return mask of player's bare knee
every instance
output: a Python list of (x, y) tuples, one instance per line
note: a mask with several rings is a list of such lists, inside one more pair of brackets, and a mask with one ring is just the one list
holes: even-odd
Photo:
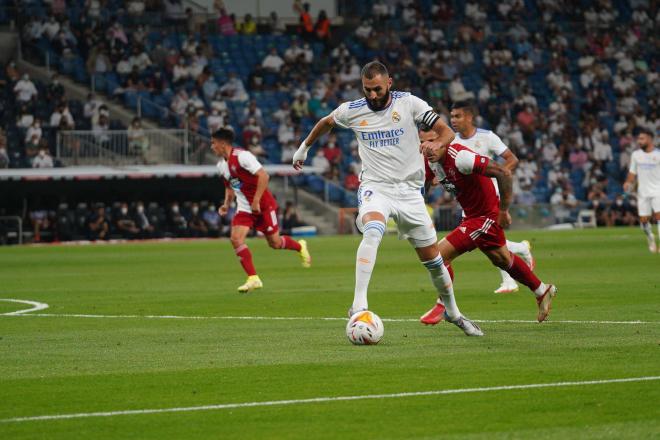
[(242, 237), (232, 235), (230, 238), (231, 243), (234, 248), (237, 248), (245, 243)]
[(279, 237), (268, 237), (268, 240), (267, 240), (270, 247), (270, 248), (274, 249), (278, 249), (281, 248), (282, 243), (281, 242), (281, 237), (277, 236)]

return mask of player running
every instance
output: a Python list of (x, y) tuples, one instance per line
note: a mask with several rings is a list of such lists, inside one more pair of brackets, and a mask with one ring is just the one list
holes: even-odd
[(429, 272), (432, 282), (445, 304), (448, 320), (459, 327), (469, 336), (483, 336), (482, 332), (478, 326), (461, 314), (455, 301), (452, 282), (439, 250), (436, 233), (431, 219), (426, 209), (421, 190), (424, 183), (424, 162), (419, 150), (418, 123), (425, 123), (436, 132), (440, 143), (447, 145), (454, 139), (454, 133), (439, 117), (426, 102), (408, 93), (391, 90), (392, 80), (385, 66), (375, 61), (365, 65), (361, 73), (362, 87), (365, 98), (342, 104), (330, 114), (318, 121), (295, 154), (293, 160), (294, 169), (302, 168), (310, 146), (321, 136), (337, 126), (353, 130), (359, 145), (359, 153), (362, 163), (358, 193), (358, 216), (356, 222), (363, 236), (356, 255), (356, 277), (354, 299), (349, 315), (368, 308), (367, 290), (376, 260), (378, 248), (385, 232), (388, 219), (393, 218), (396, 222), (400, 238), (407, 238), (416, 251), (420, 259)]
[(217, 165), (220, 176), (224, 179), (226, 188), (224, 203), (218, 210), (220, 215), (226, 215), (232, 202), (236, 197), (237, 211), (232, 220), (231, 235), (231, 243), (240, 262), (248, 277), (246, 282), (238, 287), (238, 291), (243, 293), (262, 288), (263, 284), (256, 272), (250, 251), (244, 240), (252, 227), (263, 233), (270, 247), (274, 249), (286, 249), (298, 252), (302, 261), (302, 266), (308, 268), (311, 264), (311, 258), (304, 240), (297, 241), (288, 236), (280, 236), (277, 217), (277, 203), (268, 188), (269, 176), (252, 153), (242, 149), (233, 147), (234, 133), (227, 129), (221, 129), (212, 134), (211, 149), (220, 159)]
[[(508, 250), (503, 228), (512, 222), (508, 210), (512, 197), (512, 177), (510, 171), (484, 156), (478, 155), (468, 148), (459, 144), (444, 145), (433, 131), (421, 132), (423, 142), (421, 148), (438, 180), (449, 192), (453, 193), (464, 210), (465, 215), (460, 225), (439, 242), (439, 248), (447, 264), (462, 254), (473, 250), (478, 247), (491, 261), (494, 265), (506, 271), (515, 279), (528, 287), (535, 294), (538, 307), (537, 321), (541, 322), (546, 319), (550, 311), (552, 299), (558, 291), (554, 285), (541, 282), (522, 259)], [(439, 297), (436, 305), (419, 319), (423, 324), (434, 325), (446, 317), (443, 299)], [(498, 185), (501, 192), (498, 198), (497, 189)], [(497, 185), (490, 179), (495, 177)]]
[[(499, 156), (506, 161), (501, 165), (512, 173), (519, 161), (515, 154), (503, 143), (499, 136), (491, 131), (478, 128), (473, 124), (476, 116), (476, 110), (474, 104), (469, 101), (458, 101), (452, 105), (450, 122), (452, 127), (457, 133), (456, 142), (469, 148), (474, 152), (480, 155), (495, 159)], [(515, 242), (506, 240), (506, 246), (512, 252), (518, 255), (534, 270), (535, 262), (531, 252), (531, 245), (529, 241)], [(517, 283), (506, 271), (500, 269), (502, 283), (493, 293), (511, 293), (519, 290)]]
[(653, 212), (657, 225), (658, 235), (660, 239), (660, 150), (654, 147), (654, 132), (646, 128), (642, 128), (637, 137), (637, 142), (640, 148), (632, 153), (630, 161), (629, 173), (624, 184), (624, 191), (631, 192), (636, 178), (638, 183), (637, 197), (640, 226), (647, 237), (649, 250), (653, 253), (658, 251), (650, 220)]

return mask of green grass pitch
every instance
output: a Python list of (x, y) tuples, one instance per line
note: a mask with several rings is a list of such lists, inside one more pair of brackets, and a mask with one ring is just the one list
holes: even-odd
[[(544, 438), (657, 438), (660, 433), (660, 272), (660, 255), (649, 254), (640, 230), (623, 228), (576, 231), (513, 231), (512, 238), (532, 241), (539, 277), (560, 287), (549, 322), (537, 325), (534, 297), (523, 287), (517, 294), (494, 295), (500, 275), (478, 251), (463, 256), (454, 263), (456, 296), (462, 313), (481, 322), (485, 338), (469, 338), (449, 323), (427, 328), (415, 321), (436, 300), (427, 274), (408, 244), (388, 235), (381, 245), (370, 289), (370, 308), (384, 319), (385, 335), (379, 346), (354, 347), (345, 338), (343, 318), (352, 301), (355, 251), (360, 237), (326, 237), (309, 239), (314, 267), (304, 270), (294, 252), (270, 250), (263, 239), (249, 241), (265, 289), (242, 296), (235, 289), (245, 279), (228, 241), (0, 248), (0, 297), (48, 303), (49, 308), (22, 316), (0, 316), (0, 439), (161, 439), (294, 438), (314, 439), (357, 438), (454, 438), (459, 439)], [(11, 421), (15, 418), (106, 412), (103, 416)], [(491, 389), (499, 386), (576, 382), (577, 384), (539, 388)], [(30, 307), (24, 304), (0, 301), (0, 315)], [(176, 412), (117, 414), (113, 412), (176, 408), (196, 409)], [(392, 396), (401, 393), (455, 390), (480, 389), (469, 392)], [(652, 378), (634, 382), (580, 383), (625, 378)], [(226, 317), (336, 318), (330, 319), (230, 319)], [(380, 398), (340, 400), (331, 397), (384, 395)], [(173, 315), (200, 319), (164, 318)]]

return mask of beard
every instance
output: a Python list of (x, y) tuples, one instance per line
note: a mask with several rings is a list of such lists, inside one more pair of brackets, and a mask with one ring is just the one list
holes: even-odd
[(383, 97), (379, 98), (371, 99), (365, 97), (366, 100), (370, 109), (374, 111), (378, 111), (383, 110), (386, 106), (390, 96), (390, 88), (388, 87)]

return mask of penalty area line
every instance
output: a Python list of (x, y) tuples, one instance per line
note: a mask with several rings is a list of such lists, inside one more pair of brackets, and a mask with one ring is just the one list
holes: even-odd
[[(165, 320), (169, 319), (174, 320), (228, 320), (301, 321), (347, 321), (347, 318), (337, 317), (293, 317), (271, 316), (192, 316), (170, 315), (120, 315), (86, 314), (46, 313), (28, 313), (29, 310), (40, 310), (42, 309), (31, 309), (27, 310), (2, 314), (0, 316), (50, 317), (73, 318), (106, 319), (161, 319)], [(635, 320), (636, 321), (590, 320), (548, 320), (544, 325), (555, 323), (560, 324), (580, 324), (629, 325), (660, 324), (660, 322)], [(479, 320), (475, 319), (474, 322), (485, 323), (521, 323), (525, 324), (529, 323), (538, 324), (537, 320)], [(412, 318), (383, 318), (382, 321), (387, 322), (418, 322), (420, 319)]]
[(131, 410), (61, 414), (21, 417), (0, 419), (0, 423), (12, 423), (102, 417), (184, 412), (205, 411), (244, 408), (311, 404), (333, 402), (417, 397), (501, 391), (567, 387), (623, 383), (653, 381), (660, 380), (660, 376), (646, 376), (641, 377), (580, 381), (513, 385), (473, 388), (452, 389), (382, 394), (324, 397), (254, 402), (233, 403), (197, 406)]
[(34, 301), (4, 298), (0, 298), (0, 301), (11, 302), (29, 305), (33, 306), (28, 309), (24, 309), (12, 312), (4, 313), (0, 314), (0, 316), (20, 316), (24, 314), (37, 311), (42, 310), (49, 308), (49, 304)]

